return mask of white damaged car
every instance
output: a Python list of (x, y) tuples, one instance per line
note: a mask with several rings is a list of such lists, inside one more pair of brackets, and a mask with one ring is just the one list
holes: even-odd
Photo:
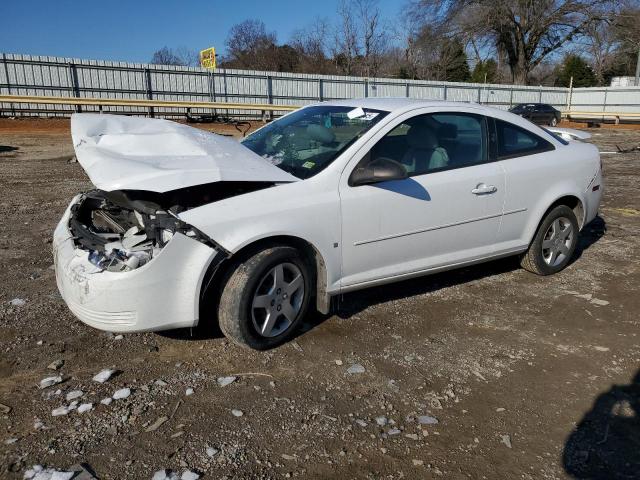
[(261, 128), (241, 142), (165, 120), (80, 113), (72, 117), (72, 136), (77, 158), (97, 189), (75, 196), (56, 229), (53, 243), (58, 287), (69, 308), (80, 320), (96, 328), (117, 332), (147, 331), (195, 326), (211, 317), (232, 341), (257, 349), (271, 348), (289, 339), (310, 307), (328, 314), (331, 295), (512, 255), (520, 255), (523, 268), (542, 275), (556, 273), (569, 264), (581, 229), (597, 215), (603, 183), (599, 153), (582, 132), (548, 131), (510, 113), (474, 104), (381, 98), (327, 102), (299, 109)]

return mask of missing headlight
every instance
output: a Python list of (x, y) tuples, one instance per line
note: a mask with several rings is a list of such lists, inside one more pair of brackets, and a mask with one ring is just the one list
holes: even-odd
[(169, 243), (176, 233), (180, 233), (218, 250), (225, 251), (203, 233), (184, 222), (170, 210), (165, 210), (155, 203), (138, 199), (134, 202), (127, 202), (126, 196), (95, 190), (82, 195), (76, 204), (72, 205), (69, 226), (77, 246), (88, 252), (88, 260), (102, 270), (123, 272), (136, 269), (150, 262)]

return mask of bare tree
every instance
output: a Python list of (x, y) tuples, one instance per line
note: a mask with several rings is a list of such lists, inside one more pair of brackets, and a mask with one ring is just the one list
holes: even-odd
[(636, 79), (640, 74), (640, 1), (636, 0), (626, 0), (622, 5), (613, 23), (614, 34), (619, 43), (617, 54), (620, 70), (629, 74), (633, 74), (635, 69)]
[(415, 0), (412, 6), (412, 12), (427, 21), (431, 22), (446, 30), (448, 35), (458, 36), (471, 35), (477, 38), (490, 38), (497, 49), (505, 54), (514, 83), (526, 84), (531, 71), (552, 54), (564, 48), (571, 42), (584, 34), (589, 26), (607, 16), (615, 4), (615, 0), (497, 0), (490, 2), (483, 0)]
[(154, 53), (150, 62), (151, 64), (168, 65), (191, 66), (198, 66), (199, 61), (197, 52), (190, 50), (185, 47), (179, 47), (176, 51), (165, 46)]
[(227, 55), (223, 62), (228, 66), (235, 68), (248, 68), (266, 70), (272, 68), (274, 63), (273, 52), (276, 46), (276, 36), (274, 32), (267, 32), (265, 25), (261, 20), (246, 20), (231, 27), (225, 43)]
[(599, 85), (605, 85), (607, 81), (605, 77), (615, 61), (618, 41), (609, 19), (605, 19), (599, 22), (595, 22), (585, 28), (584, 44), (589, 55), (594, 74)]
[(387, 27), (382, 20), (382, 16), (378, 4), (378, 0), (342, 0), (338, 8), (338, 15), (339, 21), (334, 34), (334, 47), (332, 53), (337, 66), (344, 74), (359, 74), (367, 76), (377, 76), (382, 58), (388, 49), (389, 38)]
[(333, 58), (336, 63), (337, 67), (341, 69), (344, 74), (349, 75), (354, 74), (354, 67), (356, 60), (360, 53), (358, 38), (358, 30), (352, 6), (347, 0), (342, 0), (338, 8), (339, 23), (334, 34)]
[(300, 60), (299, 67), (300, 71), (306, 73), (317, 73), (322, 74), (331, 73), (331, 64), (327, 56), (328, 40), (330, 27), (327, 19), (317, 18), (312, 24), (304, 28), (294, 32), (290, 41), (292, 47), (298, 52)]

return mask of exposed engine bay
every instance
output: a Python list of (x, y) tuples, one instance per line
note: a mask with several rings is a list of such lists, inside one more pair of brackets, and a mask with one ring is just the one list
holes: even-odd
[(100, 190), (93, 190), (82, 194), (77, 202), (71, 208), (69, 227), (77, 247), (89, 252), (88, 260), (101, 270), (117, 272), (134, 270), (150, 262), (176, 234), (182, 234), (220, 251), (225, 252), (222, 248), (201, 231), (181, 220), (177, 214), (183, 211), (230, 197), (272, 186), (270, 182), (218, 182), (161, 193), (145, 191), (135, 191), (117, 190), (109, 192)]

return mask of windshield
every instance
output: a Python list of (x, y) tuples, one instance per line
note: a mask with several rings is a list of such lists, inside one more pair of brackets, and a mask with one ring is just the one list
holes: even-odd
[(280, 168), (301, 179), (306, 179), (316, 174), (327, 166), (344, 150), (387, 114), (383, 111), (341, 106), (317, 106), (300, 109), (273, 122), (250, 135), (242, 141), (243, 145)]

